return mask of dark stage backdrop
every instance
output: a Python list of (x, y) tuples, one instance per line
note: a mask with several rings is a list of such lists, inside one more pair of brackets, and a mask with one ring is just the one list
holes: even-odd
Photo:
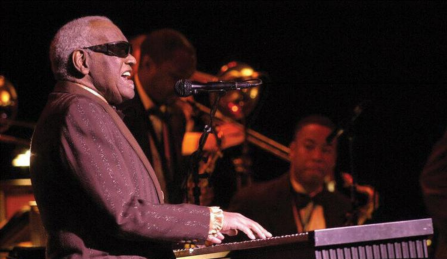
[[(252, 129), (286, 146), (292, 138), (294, 123), (305, 115), (319, 113), (330, 116), (337, 124), (350, 117), (355, 106), (365, 100), (371, 100), (372, 106), (361, 115), (355, 128), (355, 168), (360, 182), (375, 185), (380, 193), (380, 208), (375, 218), (377, 222), (420, 218), (426, 216), (418, 181), (419, 174), (435, 141), (441, 137), (447, 125), (446, 109), (447, 5), (441, 2), (413, 1), (310, 1), (306, 2), (290, 1), (213, 1), (87, 1), (83, 2), (63, 1), (1, 1), (0, 32), (0, 70), (16, 87), (19, 97), (18, 121), (36, 122), (54, 84), (48, 58), (48, 46), (58, 28), (72, 19), (86, 15), (105, 15), (112, 19), (129, 38), (138, 34), (165, 27), (174, 28), (187, 35), (198, 51), (198, 70), (216, 75), (222, 65), (232, 60), (242, 61), (267, 74), (270, 80), (264, 87), (262, 101), (257, 110), (250, 118)], [(276, 177), (287, 170), (287, 163), (251, 145), (254, 179), (261, 181)], [(8, 165), (19, 146), (1, 142), (1, 178), (26, 176), (26, 172), (17, 172)], [(341, 141), (340, 170), (349, 170), (348, 142), (345, 136)], [(22, 127), (11, 127), (5, 134), (30, 139), (31, 130)]]

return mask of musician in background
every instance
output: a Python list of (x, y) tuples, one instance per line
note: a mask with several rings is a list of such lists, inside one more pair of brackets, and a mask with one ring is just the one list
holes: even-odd
[[(200, 82), (217, 81), (216, 77), (196, 71), (196, 50), (184, 35), (174, 29), (159, 29), (145, 36), (136, 36), (134, 46), (139, 46), (139, 42), (144, 38), (141, 44), (140, 57), (138, 71), (134, 77), (136, 89), (136, 98), (124, 103), (120, 108), (125, 115), (124, 121), (139, 143), (152, 164), (165, 194), (165, 199), (170, 203), (193, 202), (193, 197), (185, 198), (186, 192), (182, 188), (189, 167), (187, 155), (197, 149), (200, 134), (192, 134), (193, 131), (202, 131), (203, 127), (198, 129), (200, 119), (188, 101), (193, 101), (192, 97), (182, 98), (176, 96), (174, 89), (175, 83), (181, 79), (189, 79)], [(222, 149), (242, 143), (243, 139), (243, 130), (235, 125), (225, 123), (216, 128), (217, 135), (222, 138), (219, 146), (214, 134), (209, 134), (204, 150), (215, 153)], [(200, 205), (211, 205), (214, 199), (213, 188), (209, 187), (207, 179), (202, 179), (200, 183), (202, 195)], [(205, 162), (201, 168), (208, 166)]]
[(426, 207), (433, 220), (436, 236), (434, 245), (435, 249), (435, 259), (446, 258), (447, 254), (447, 176), (447, 132), (445, 132), (444, 136), (436, 143), (430, 156), (429, 157), (420, 177), (420, 181)]
[(351, 204), (349, 199), (337, 191), (329, 192), (325, 184), (325, 179), (331, 175), (335, 167), (337, 155), (337, 143), (335, 138), (332, 143), (326, 143), (326, 137), (331, 133), (335, 126), (329, 118), (318, 115), (311, 115), (299, 121), (296, 127), (294, 138), (290, 146), (290, 168), (289, 172), (278, 178), (268, 182), (255, 184), (240, 191), (233, 197), (229, 210), (239, 212), (253, 218), (268, 228), (274, 236), (290, 234), (319, 229), (343, 226), (347, 220), (347, 213), (351, 211)]

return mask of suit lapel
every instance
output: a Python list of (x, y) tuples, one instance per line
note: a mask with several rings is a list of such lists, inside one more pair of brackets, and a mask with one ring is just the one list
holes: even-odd
[(149, 173), (149, 175), (151, 178), (157, 191), (157, 193), (160, 203), (163, 203), (163, 193), (160, 186), (154, 171), (143, 151), (131, 133), (117, 113), (110, 105), (106, 103), (98, 97), (77, 85), (73, 83), (69, 82), (58, 82), (56, 86), (56, 90), (62, 90), (66, 92), (82, 95), (94, 100), (103, 107), (108, 114), (109, 114), (128, 142), (134, 150)]
[(287, 173), (283, 176), (280, 177), (282, 178), (278, 180), (276, 188), (277, 192), (272, 195), (272, 199), (276, 204), (274, 211), (271, 215), (269, 221), (274, 229), (275, 235), (281, 235), (292, 234), (297, 233), (297, 230), (293, 214), (292, 205), (292, 197), (290, 189), (290, 185), (289, 174)]

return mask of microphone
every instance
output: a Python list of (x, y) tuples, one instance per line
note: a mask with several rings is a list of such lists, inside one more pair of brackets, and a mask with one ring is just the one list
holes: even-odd
[(368, 100), (363, 102), (356, 106), (354, 110), (354, 114), (347, 123), (343, 123), (345, 124), (341, 126), (338, 126), (327, 136), (326, 141), (328, 144), (333, 142), (332, 141), (336, 138), (337, 138), (343, 134), (345, 132), (349, 132), (353, 126), (358, 117), (360, 116), (362, 112), (370, 106), (371, 102), (372, 101)]
[(185, 79), (181, 79), (176, 82), (175, 87), (175, 91), (178, 96), (182, 97), (186, 97), (191, 95), (196, 94), (201, 91), (206, 92), (215, 92), (233, 90), (240, 90), (244, 88), (249, 88), (261, 85), (263, 80), (259, 79), (251, 79), (244, 81), (240, 82), (230, 81), (224, 81), (204, 83), (193, 82), (189, 80)]

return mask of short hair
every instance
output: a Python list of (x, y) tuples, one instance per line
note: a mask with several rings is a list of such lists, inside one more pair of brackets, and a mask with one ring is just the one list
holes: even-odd
[(173, 29), (166, 28), (157, 30), (156, 30), (148, 34), (146, 40), (142, 43), (141, 48), (141, 57), (149, 55), (156, 64), (160, 64), (168, 60), (172, 60), (174, 57), (174, 51), (179, 50), (183, 50), (195, 56), (196, 54), (195, 48), (183, 34)]
[(89, 40), (92, 36), (92, 31), (90, 28), (92, 23), (98, 21), (107, 21), (113, 23), (109, 18), (102, 16), (86, 16), (70, 21), (60, 28), (51, 42), (49, 54), (53, 73), (56, 80), (64, 80), (70, 78), (70, 58), (74, 50), (90, 45)]
[(332, 120), (325, 116), (318, 114), (314, 114), (307, 116), (297, 122), (294, 133), (294, 138), (295, 140), (298, 134), (301, 130), (304, 127), (311, 124), (315, 124), (329, 128), (331, 130), (335, 130), (336, 126), (332, 121)]

